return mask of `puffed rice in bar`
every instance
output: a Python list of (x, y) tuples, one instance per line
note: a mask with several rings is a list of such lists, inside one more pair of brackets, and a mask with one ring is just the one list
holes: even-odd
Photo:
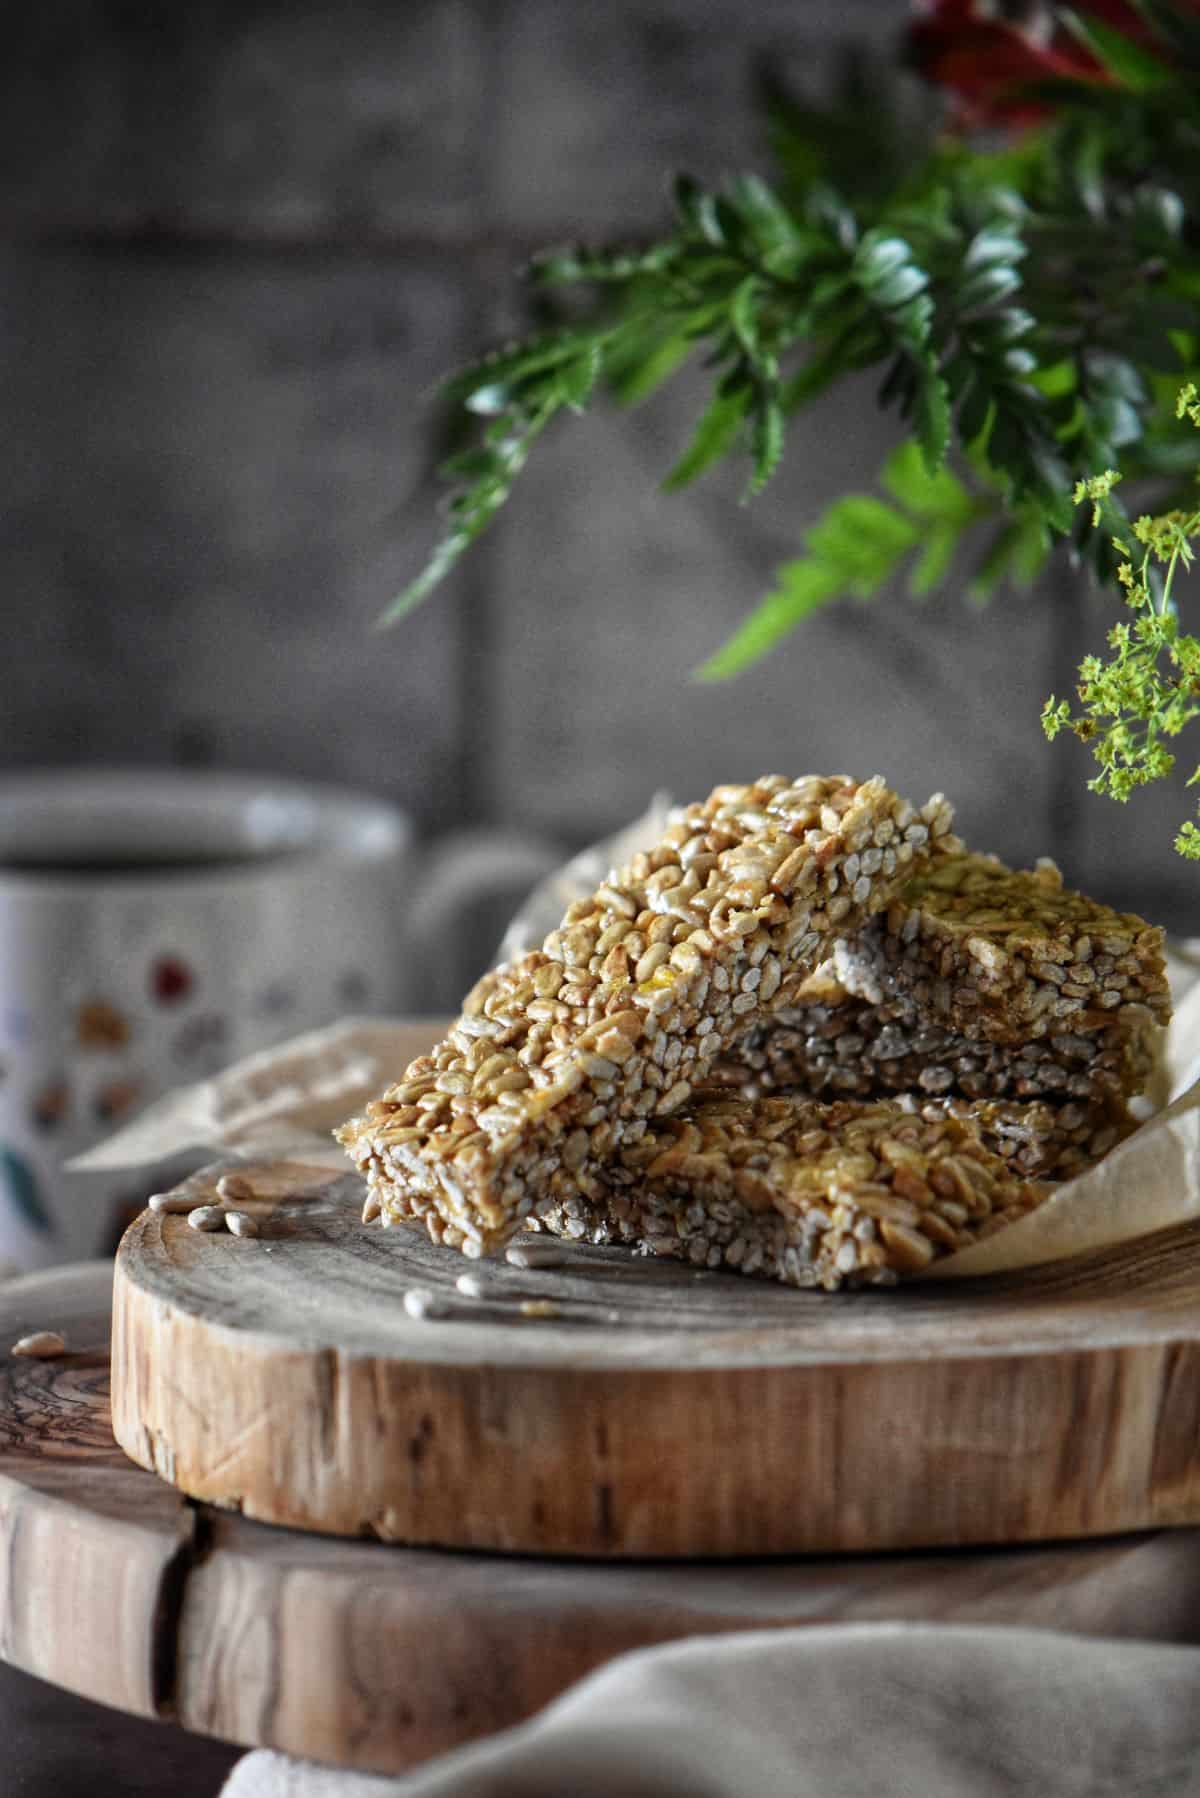
[(1162, 931), (1132, 914), (1119, 913), (1063, 886), (1060, 871), (1048, 860), (1027, 871), (1012, 871), (994, 857), (966, 854), (944, 858), (903, 886), (886, 910), (853, 940), (847, 931), (833, 958), (837, 976), (854, 995), (875, 1002), (909, 999), (916, 1017), (969, 1036), (1007, 1045), (1068, 1034), (1093, 1035), (1112, 1029), (1141, 1032), (1149, 1021), (1165, 1025), (1170, 1013)]
[(925, 1116), (889, 1100), (868, 1103), (775, 1097), (752, 1101), (729, 1095), (700, 1100), (679, 1117), (653, 1120), (640, 1141), (621, 1147), (584, 1194), (543, 1198), (535, 1207), (534, 1225), (552, 1234), (580, 1241), (628, 1243), (705, 1268), (724, 1268), (797, 1286), (834, 1290), (844, 1285), (889, 1285), (1009, 1224), (1039, 1205), (1051, 1190), (1017, 1175), (981, 1143), (973, 1126), (949, 1115)]
[(990, 1043), (916, 1016), (910, 1001), (858, 999), (823, 971), (802, 990), (796, 1003), (755, 1028), (711, 1073), (710, 1081), (752, 1096), (793, 1089), (821, 1097), (872, 1097), (894, 1092), (952, 1096), (975, 1100), (1078, 1102), (1093, 1108), (1117, 1106), (1143, 1090), (1161, 1062), (1163, 1032), (1147, 1013), (1140, 1024), (1112, 1025), (1085, 1035), (1061, 1028), (1055, 1034), (1016, 1044)]
[(778, 1005), (788, 1003), (845, 932), (856, 932), (902, 881), (938, 854), (957, 853), (948, 802), (939, 794), (918, 811), (876, 779), (768, 776), (748, 786), (721, 786), (706, 801), (674, 811), (662, 841), (572, 907), (540, 951), (520, 959), (476, 991), (442, 1045), (412, 1064), (398, 1083), (336, 1134), (379, 1196), (383, 1221), (423, 1220), (435, 1240), (477, 1255), (498, 1250), (529, 1214), (536, 1198), (573, 1191), (582, 1171), (645, 1135), (649, 1120), (679, 1111), (719, 1056)]
[(1123, 1106), (1095, 1107), (1073, 1101), (1062, 1104), (970, 1100), (958, 1097), (926, 1098), (916, 1097), (900, 1101), (928, 1120), (952, 1116), (976, 1132), (984, 1146), (1016, 1172), (1027, 1177), (1061, 1182), (1087, 1171), (1139, 1126)]

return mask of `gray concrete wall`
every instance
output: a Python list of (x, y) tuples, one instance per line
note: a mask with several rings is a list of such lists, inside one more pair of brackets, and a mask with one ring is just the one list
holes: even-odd
[(1187, 926), (1196, 879), (1170, 852), (1173, 825), (1191, 806), (1180, 789), (1121, 811), (1084, 793), (1085, 756), (1042, 741), (1036, 718), (1045, 694), (1068, 689), (1074, 649), (1087, 629), (1099, 640), (1105, 616), (1060, 574), (981, 613), (953, 594), (916, 608), (902, 595), (828, 612), (760, 669), (720, 689), (686, 679), (751, 605), (827, 499), (873, 475), (888, 442), (867, 391), (830, 400), (801, 426), (780, 479), (750, 510), (723, 474), (669, 499), (654, 488), (687, 433), (699, 389), (685, 384), (631, 417), (603, 411), (562, 431), (533, 464), (508, 515), (445, 592), (389, 637), (374, 635), (371, 620), (419, 560), (434, 531), (432, 380), (522, 320), (518, 267), (533, 246), (652, 226), (665, 216), (664, 176), (680, 164), (709, 177), (763, 158), (749, 95), (749, 59), (765, 50), (822, 79), (840, 36), (890, 33), (904, 18), (902, 3), (652, 0), (575, 7), (558, 0), (294, 0), (175, 10), (67, 0), (25, 10), (0, 63), (0, 573), (7, 655), (0, 697), (0, 761), (8, 767), (81, 761), (215, 763), (350, 781), (403, 800), (432, 834), (473, 822), (515, 822), (578, 843), (635, 811), (656, 785), (693, 796), (717, 779), (773, 768), (882, 770), (909, 791), (950, 790), (971, 840), (1018, 858), (1054, 851), (1077, 881)]

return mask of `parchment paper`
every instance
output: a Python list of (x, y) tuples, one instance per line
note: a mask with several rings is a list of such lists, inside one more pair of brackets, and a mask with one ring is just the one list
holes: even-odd
[[(328, 1135), (333, 1126), (358, 1110), (444, 1033), (448, 1019), (398, 1021), (351, 1018), (248, 1058), (210, 1079), (170, 1093), (115, 1135), (71, 1164), (82, 1171), (150, 1167), (195, 1147), (248, 1158), (291, 1157), (335, 1169), (349, 1164)], [(996, 1235), (933, 1266), (932, 1278), (990, 1273), (1068, 1258), (1200, 1217), (1200, 938), (1172, 945), (1170, 973), (1177, 1014), (1166, 1036), (1164, 1074), (1153, 1102), (1160, 1108), (1094, 1169), (1063, 1185), (1042, 1207)], [(495, 960), (508, 959), (541, 942), (573, 898), (593, 891), (608, 871), (660, 837), (670, 800), (659, 794), (643, 817), (615, 836), (588, 848), (535, 889), (506, 932)]]

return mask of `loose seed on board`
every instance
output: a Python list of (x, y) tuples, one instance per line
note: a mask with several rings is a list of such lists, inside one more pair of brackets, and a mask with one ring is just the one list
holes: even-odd
[(238, 1237), (257, 1237), (259, 1233), (259, 1227), (254, 1218), (240, 1211), (230, 1210), (225, 1215), (225, 1220), (228, 1231)]
[(449, 1302), (429, 1289), (414, 1287), (405, 1292), (403, 1302), (406, 1313), (414, 1319), (430, 1319), (448, 1316), (451, 1309)]
[(15, 1356), (43, 1359), (51, 1359), (63, 1355), (66, 1350), (66, 1341), (61, 1333), (49, 1331), (40, 1331), (22, 1337), (12, 1347), (11, 1353)]
[(492, 1296), (496, 1289), (483, 1277), (475, 1273), (469, 1272), (461, 1275), (455, 1280), (456, 1290), (468, 1298), (481, 1299)]
[(175, 1214), (190, 1213), (204, 1206), (207, 1201), (201, 1197), (182, 1193), (157, 1193), (150, 1196), (147, 1202), (150, 1209), (159, 1214)]
[(534, 1318), (556, 1318), (562, 1315), (563, 1308), (558, 1302), (548, 1299), (534, 1299), (523, 1301), (520, 1306), (520, 1312), (523, 1317)]
[(565, 1265), (570, 1259), (559, 1244), (543, 1241), (534, 1236), (526, 1240), (510, 1244), (505, 1253), (505, 1261), (512, 1266), (528, 1270), (538, 1268)]
[(235, 1203), (241, 1201), (253, 1200), (258, 1196), (252, 1184), (242, 1175), (235, 1173), (226, 1173), (217, 1181), (216, 1190), (219, 1199)]
[(211, 1233), (224, 1230), (226, 1223), (226, 1212), (222, 1206), (203, 1205), (190, 1211), (188, 1217), (188, 1223), (193, 1229)]
[(622, 1321), (619, 1310), (605, 1308), (594, 1304), (557, 1301), (543, 1297), (536, 1297), (521, 1302), (518, 1308), (520, 1316), (532, 1319), (561, 1319), (568, 1324), (614, 1324)]

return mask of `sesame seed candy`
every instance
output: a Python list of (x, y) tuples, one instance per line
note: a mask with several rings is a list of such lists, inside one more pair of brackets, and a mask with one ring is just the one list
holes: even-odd
[(1164, 1031), (1147, 1014), (1139, 1027), (1131, 1017), (1083, 1035), (1063, 1028), (1052, 1035), (1013, 1044), (991, 1043), (921, 1017), (907, 998), (893, 996), (876, 1002), (851, 995), (825, 970), (805, 985), (794, 1004), (762, 1023), (714, 1067), (708, 1081), (750, 1096), (794, 1090), (818, 1097), (874, 1097), (896, 1092), (984, 1100), (1083, 1102), (1095, 1110), (1124, 1114), (1124, 1101), (1142, 1091), (1161, 1060)]
[(1137, 1128), (1137, 1123), (1123, 1107), (1090, 1106), (1073, 1100), (1062, 1104), (970, 1100), (949, 1096), (932, 1099), (917, 1095), (906, 1102), (925, 1119), (951, 1117), (964, 1123), (976, 1133), (983, 1145), (1002, 1159), (1015, 1172), (1028, 1177), (1062, 1182), (1088, 1170)]
[(657, 1121), (640, 1141), (613, 1158), (603, 1191), (538, 1202), (536, 1216), (544, 1229), (577, 1240), (626, 1243), (706, 1269), (724, 1268), (805, 1288), (892, 1284), (1021, 1217), (1041, 1203), (1051, 1189), (1017, 1176), (983, 1145), (971, 1124), (949, 1115), (925, 1116), (889, 1100), (867, 1103), (778, 1097), (749, 1101), (735, 1095), (700, 1099), (685, 1116)]
[(1164, 1025), (1170, 1016), (1163, 932), (1133, 914), (1119, 913), (1063, 886), (1061, 873), (1047, 860), (1032, 870), (1012, 872), (993, 856), (945, 856), (907, 882), (880, 916), (852, 940), (848, 931), (833, 956), (836, 975), (854, 995), (874, 1001), (908, 999), (914, 1015), (971, 1037), (1011, 1044), (1064, 1034), (1092, 1035), (1113, 1029), (1143, 1033), (1148, 1023)]
[[(337, 1134), (379, 1198), (384, 1222), (424, 1221), (433, 1239), (476, 1255), (500, 1249), (541, 1199), (587, 1189), (619, 1146), (636, 1142), (655, 1120), (683, 1107), (718, 1055), (794, 994), (844, 935), (886, 902), (897, 884), (938, 853), (956, 853), (949, 804), (938, 794), (919, 812), (876, 779), (768, 776), (747, 786), (719, 786), (705, 802), (674, 811), (662, 842), (610, 876), (594, 895), (574, 903), (540, 949), (497, 971), (473, 991), (449, 1036)], [(749, 991), (742, 984), (752, 968), (761, 976)]]

